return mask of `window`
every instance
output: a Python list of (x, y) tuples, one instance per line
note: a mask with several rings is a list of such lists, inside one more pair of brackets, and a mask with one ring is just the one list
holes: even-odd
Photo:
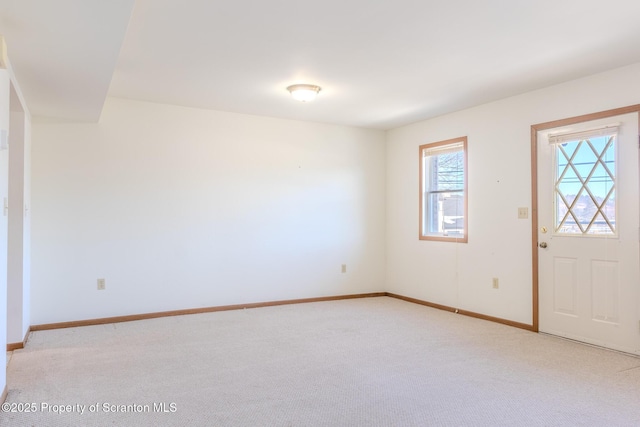
[(420, 166), (420, 230), (419, 239), (424, 240), (432, 240), (462, 242), (467, 242), (467, 172), (466, 155), (467, 137), (453, 139), (419, 146)]
[(616, 170), (617, 134), (618, 130), (615, 125), (602, 128), (562, 135), (549, 135), (550, 143), (555, 146), (554, 154), (555, 162), (554, 170), (555, 174), (555, 233), (577, 235), (617, 235), (616, 222)]

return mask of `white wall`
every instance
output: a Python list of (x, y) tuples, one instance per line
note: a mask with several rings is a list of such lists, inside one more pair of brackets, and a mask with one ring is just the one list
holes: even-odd
[[(396, 129), (385, 134), (377, 131), (234, 114), (108, 98), (100, 124), (40, 123), (33, 124), (33, 215), (32, 324), (36, 324), (197, 307), (367, 292), (387, 291), (523, 323), (531, 323), (531, 221), (517, 219), (517, 207), (531, 207), (530, 126), (537, 123), (640, 103), (640, 63)], [(418, 241), (418, 145), (465, 135), (469, 137), (469, 244)], [(96, 278), (107, 278), (107, 291), (96, 291)], [(501, 280), (498, 291), (491, 288), (491, 277)], [(340, 274), (341, 263), (348, 264), (348, 274)]]
[[(21, 326), (23, 339), (29, 330), (31, 323), (31, 243), (32, 239), (31, 232), (31, 175), (32, 171), (31, 152), (31, 135), (32, 131), (31, 116), (29, 112), (25, 111), (24, 122), (24, 176), (23, 189), (24, 205), (20, 207), (24, 209), (23, 216), (23, 256), (22, 265), (23, 269), (22, 296), (22, 301), (23, 305)], [(23, 108), (27, 107), (23, 103)]]
[[(531, 166), (530, 125), (640, 103), (640, 63), (630, 66), (425, 121), (390, 131), (387, 136), (387, 291), (458, 308), (528, 324), (532, 321), (531, 221), (517, 218), (517, 207), (531, 207)], [(469, 221), (469, 243), (461, 244), (418, 240), (418, 145), (468, 135)], [(492, 289), (492, 277), (499, 277), (500, 289)]]
[[(30, 204), (30, 126), (30, 115), (6, 54), (4, 39), (0, 35), (0, 54), (2, 65), (7, 68), (0, 69), (0, 129), (7, 132), (8, 149), (0, 150), (0, 208), (3, 212), (0, 216), (0, 345), (5, 349), (8, 343), (22, 342), (29, 327), (29, 313), (30, 303), (29, 299), (30, 255), (30, 229), (28, 215), (24, 214), (23, 207)], [(6, 369), (1, 369), (0, 374), (0, 390), (6, 389)], [(2, 350), (0, 357), (0, 366), (6, 366), (6, 352)], [(9, 204), (7, 210), (3, 209), (5, 198)], [(19, 203), (12, 205), (16, 200), (16, 196), (20, 198)], [(14, 335), (19, 338), (13, 340)]]
[[(3, 211), (0, 215), (0, 347), (0, 364), (3, 368), (0, 371), (0, 393), (5, 389), (6, 383), (6, 358), (7, 330), (7, 258), (8, 236), (8, 217), (3, 213), (4, 199), (8, 197), (8, 150), (0, 150), (0, 211)], [(9, 99), (10, 101), (10, 72), (6, 69), (0, 69), (0, 130), (9, 130), (10, 116)], [(2, 53), (3, 48), (1, 37), (0, 40), (0, 56)]]
[(30, 179), (30, 115), (24, 111), (20, 98), (12, 85), (10, 108), (9, 151), (9, 201), (8, 224), (8, 275), (7, 292), (8, 310), (7, 339), (9, 343), (23, 343), (30, 326), (30, 217), (29, 213), (30, 197), (29, 183)]
[[(384, 288), (385, 250), (385, 133), (378, 131), (194, 109), (109, 98), (99, 124), (37, 123), (32, 124), (32, 324), (37, 324), (189, 308), (380, 291)], [(106, 278), (106, 291), (96, 291), (96, 278)], [(347, 274), (340, 273), (342, 263), (347, 264)]]

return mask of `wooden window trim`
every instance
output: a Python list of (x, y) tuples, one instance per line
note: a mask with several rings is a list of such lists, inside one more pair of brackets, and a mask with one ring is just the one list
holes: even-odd
[[(464, 243), (468, 243), (468, 165), (467, 136), (461, 137), (420, 145), (418, 158), (419, 162), (419, 240)], [(432, 148), (440, 146), (448, 145), (461, 142), (463, 146), (464, 183), (463, 187), (464, 195), (464, 233), (462, 237), (432, 236), (424, 235), (423, 224), (424, 224), (423, 217), (423, 203), (424, 181), (423, 176), (424, 172), (423, 167), (423, 151), (428, 148)]]

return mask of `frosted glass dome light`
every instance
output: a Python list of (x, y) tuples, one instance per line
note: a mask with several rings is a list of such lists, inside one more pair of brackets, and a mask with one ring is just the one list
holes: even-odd
[(319, 86), (307, 84), (295, 84), (286, 88), (291, 94), (294, 99), (303, 102), (308, 102), (313, 101), (321, 89)]

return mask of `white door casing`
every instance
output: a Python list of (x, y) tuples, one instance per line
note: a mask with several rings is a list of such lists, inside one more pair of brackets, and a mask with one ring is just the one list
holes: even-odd
[[(623, 114), (537, 131), (537, 214), (538, 310), (540, 331), (630, 353), (640, 354), (640, 266), (639, 233), (640, 217), (639, 208), (640, 190), (639, 185), (638, 112)], [(563, 135), (603, 128), (605, 134), (614, 127), (618, 127), (614, 138), (579, 135), (566, 138), (564, 143), (551, 143), (548, 135)]]

